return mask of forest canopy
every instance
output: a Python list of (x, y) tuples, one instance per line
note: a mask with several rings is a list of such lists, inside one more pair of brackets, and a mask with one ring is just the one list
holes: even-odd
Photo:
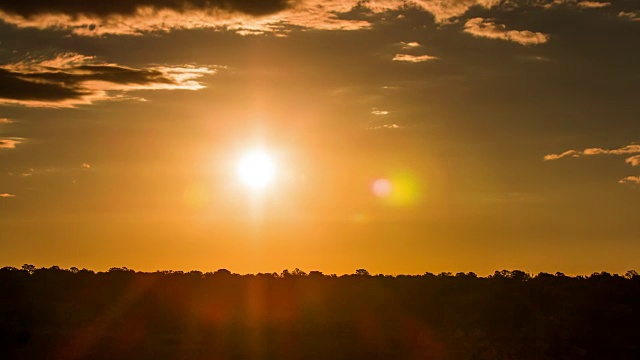
[(281, 272), (240, 275), (223, 269), (214, 272), (174, 271), (139, 272), (123, 267), (97, 272), (85, 269), (38, 268), (28, 264), (20, 268), (0, 268), (0, 328), (3, 352), (12, 358), (101, 359), (117, 358), (320, 359), (629, 359), (640, 357), (640, 333), (635, 330), (640, 320), (640, 275), (632, 270), (623, 275), (602, 272), (586, 276), (568, 276), (562, 273), (533, 275), (517, 270), (503, 270), (482, 278), (473, 273), (406, 275), (372, 275), (363, 268), (345, 276), (326, 275), (319, 271), (285, 270)]

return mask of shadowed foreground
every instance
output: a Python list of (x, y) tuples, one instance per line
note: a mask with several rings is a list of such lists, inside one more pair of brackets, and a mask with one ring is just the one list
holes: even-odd
[(236, 275), (224, 270), (205, 274), (196, 271), (143, 273), (117, 267), (103, 273), (75, 269), (38, 269), (26, 264), (22, 269), (0, 268), (0, 357), (6, 359), (428, 359), (640, 359), (640, 276), (632, 270), (624, 276), (599, 273), (586, 277), (543, 274), (532, 277), (522, 271), (502, 271), (484, 279), (470, 273), (411, 276), (371, 276), (363, 269), (352, 275), (326, 276), (319, 272), (285, 271), (281, 274)]

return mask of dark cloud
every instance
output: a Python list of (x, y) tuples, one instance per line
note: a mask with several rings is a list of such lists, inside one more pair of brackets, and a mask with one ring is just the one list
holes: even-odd
[[(444, 26), (456, 24), (468, 16), (470, 12), (482, 14), (482, 19), (491, 19), (494, 13), (519, 13), (529, 15), (533, 12), (562, 8), (578, 11), (587, 9), (621, 11), (619, 16), (632, 20), (637, 19), (635, 9), (623, 9), (608, 2), (567, 0), (517, 0), (511, 1), (489, 0), (415, 0), (409, 1), (387, 0), (183, 0), (119, 0), (107, 1), (51, 0), (21, 1), (0, 0), (0, 20), (21, 28), (56, 29), (67, 31), (83, 36), (99, 36), (107, 34), (138, 35), (150, 32), (200, 28), (211, 28), (234, 31), (242, 35), (254, 35), (268, 33), (283, 35), (296, 28), (306, 28), (326, 30), (349, 30), (370, 29), (389, 13), (399, 20), (404, 13), (417, 10), (431, 14), (435, 23)], [(474, 23), (466, 31), (480, 37), (490, 37), (523, 43), (529, 45), (545, 42), (546, 34), (532, 32), (526, 29), (518, 30), (506, 30), (505, 25), (491, 22)]]
[(181, 89), (196, 90), (204, 87), (197, 79), (214, 71), (205, 67), (182, 66), (172, 67), (159, 66), (146, 68), (132, 68), (113, 64), (99, 63), (95, 58), (71, 53), (57, 56), (51, 59), (36, 61), (26, 61), (0, 66), (0, 102), (19, 104), (29, 106), (62, 107), (72, 107), (79, 104), (89, 104), (98, 100), (123, 99), (125, 92), (133, 90)]
[(83, 0), (40, 0), (22, 1), (0, 0), (0, 9), (8, 14), (20, 16), (26, 18), (46, 14), (62, 14), (74, 17), (87, 16), (103, 17), (116, 15), (127, 16), (134, 15), (142, 9), (148, 9), (152, 11), (172, 10), (180, 13), (197, 10), (207, 11), (214, 10), (219, 10), (232, 13), (236, 12), (251, 15), (265, 15), (281, 11), (290, 6), (290, 1), (286, 0), (134, 0), (87, 1)]

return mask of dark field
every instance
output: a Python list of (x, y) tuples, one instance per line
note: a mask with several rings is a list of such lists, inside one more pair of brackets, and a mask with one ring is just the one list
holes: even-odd
[(118, 267), (102, 274), (87, 270), (37, 269), (30, 265), (22, 269), (6, 268), (0, 269), (0, 358), (5, 359), (506, 359), (640, 359), (640, 276), (631, 270), (624, 277), (600, 272), (587, 277), (543, 274), (532, 276), (520, 271), (502, 271), (484, 279), (470, 273), (411, 276), (372, 276), (362, 269), (353, 275), (329, 276), (318, 272), (286, 271), (280, 274), (236, 275), (222, 269), (214, 273), (188, 272), (170, 272), (142, 273)]

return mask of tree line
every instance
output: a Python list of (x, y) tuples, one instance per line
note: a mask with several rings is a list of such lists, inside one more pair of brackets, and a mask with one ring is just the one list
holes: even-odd
[(103, 272), (74, 268), (40, 268), (26, 263), (22, 268), (6, 267), (0, 269), (0, 357), (31, 359), (466, 359), (508, 360), (549, 359), (640, 359), (640, 275), (632, 269), (623, 275), (600, 272), (585, 276), (541, 273), (534, 275), (518, 270), (502, 270), (484, 278), (469, 272), (412, 275), (373, 275), (363, 268), (346, 275), (324, 274), (318, 271), (284, 270), (280, 273), (234, 274), (224, 268), (214, 272), (178, 271), (138, 272), (124, 267), (115, 267)]

